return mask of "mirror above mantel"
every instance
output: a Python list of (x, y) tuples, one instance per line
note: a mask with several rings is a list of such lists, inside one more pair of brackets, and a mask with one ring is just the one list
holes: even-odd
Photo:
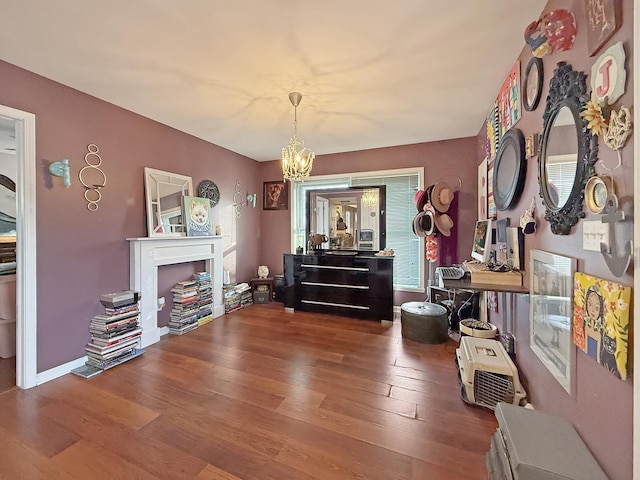
[(182, 214), (182, 196), (193, 196), (192, 177), (145, 167), (145, 184), (148, 237), (186, 236), (186, 228)]

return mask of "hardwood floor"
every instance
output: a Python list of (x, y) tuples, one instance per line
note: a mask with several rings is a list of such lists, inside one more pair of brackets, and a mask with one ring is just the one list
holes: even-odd
[(374, 322), (298, 312), (286, 313), (280, 303), (255, 305), (224, 316), (183, 336), (166, 336), (138, 358), (88, 380), (70, 374), (29, 390), (14, 389), (0, 395), (0, 479), (112, 479), (281, 480), (292, 479), (477, 480), (486, 478), (484, 457), (497, 424), (491, 410), (465, 404), (460, 398), (454, 359), (456, 344), (422, 345), (401, 338), (399, 322)]
[(16, 387), (16, 357), (14, 356), (6, 359), (4, 358), (0, 358), (0, 393)]

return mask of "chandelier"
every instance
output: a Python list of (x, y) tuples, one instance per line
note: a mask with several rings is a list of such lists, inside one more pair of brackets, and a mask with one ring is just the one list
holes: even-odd
[(309, 178), (315, 156), (314, 152), (304, 146), (304, 142), (297, 139), (297, 108), (303, 96), (297, 92), (293, 92), (289, 94), (289, 98), (294, 108), (294, 131), (288, 145), (282, 148), (282, 168), (284, 180), (299, 181), (303, 181)]
[(377, 191), (374, 189), (366, 189), (364, 191), (361, 199), (364, 206), (371, 207), (375, 205), (377, 201)]

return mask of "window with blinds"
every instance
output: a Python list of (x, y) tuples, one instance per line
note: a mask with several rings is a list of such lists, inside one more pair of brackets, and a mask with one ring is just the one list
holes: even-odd
[(571, 155), (560, 155), (550, 156), (546, 166), (547, 178), (550, 186), (549, 191), (551, 197), (555, 204), (561, 206), (565, 204), (568, 199), (573, 188), (577, 165), (576, 160), (576, 154)]
[(302, 183), (294, 183), (292, 194), (292, 224), (293, 228), (292, 251), (298, 246), (304, 246), (306, 218), (306, 191), (322, 188), (333, 188), (337, 189), (352, 186), (386, 185), (386, 247), (395, 251), (394, 268), (394, 290), (424, 290), (424, 257), (423, 253), (424, 245), (412, 230), (412, 222), (416, 212), (414, 200), (415, 193), (422, 188), (423, 178), (423, 168), (411, 169), (391, 170), (383, 172), (367, 172), (311, 179)]

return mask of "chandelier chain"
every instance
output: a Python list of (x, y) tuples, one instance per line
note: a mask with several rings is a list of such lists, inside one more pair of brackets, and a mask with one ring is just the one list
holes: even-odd
[(282, 148), (282, 167), (284, 180), (297, 181), (303, 181), (309, 178), (315, 155), (311, 150), (305, 147), (303, 141), (298, 140), (297, 135), (297, 107), (301, 99), (301, 95), (293, 91), (289, 96), (290, 100), (294, 107), (294, 129), (293, 134), (288, 145)]

